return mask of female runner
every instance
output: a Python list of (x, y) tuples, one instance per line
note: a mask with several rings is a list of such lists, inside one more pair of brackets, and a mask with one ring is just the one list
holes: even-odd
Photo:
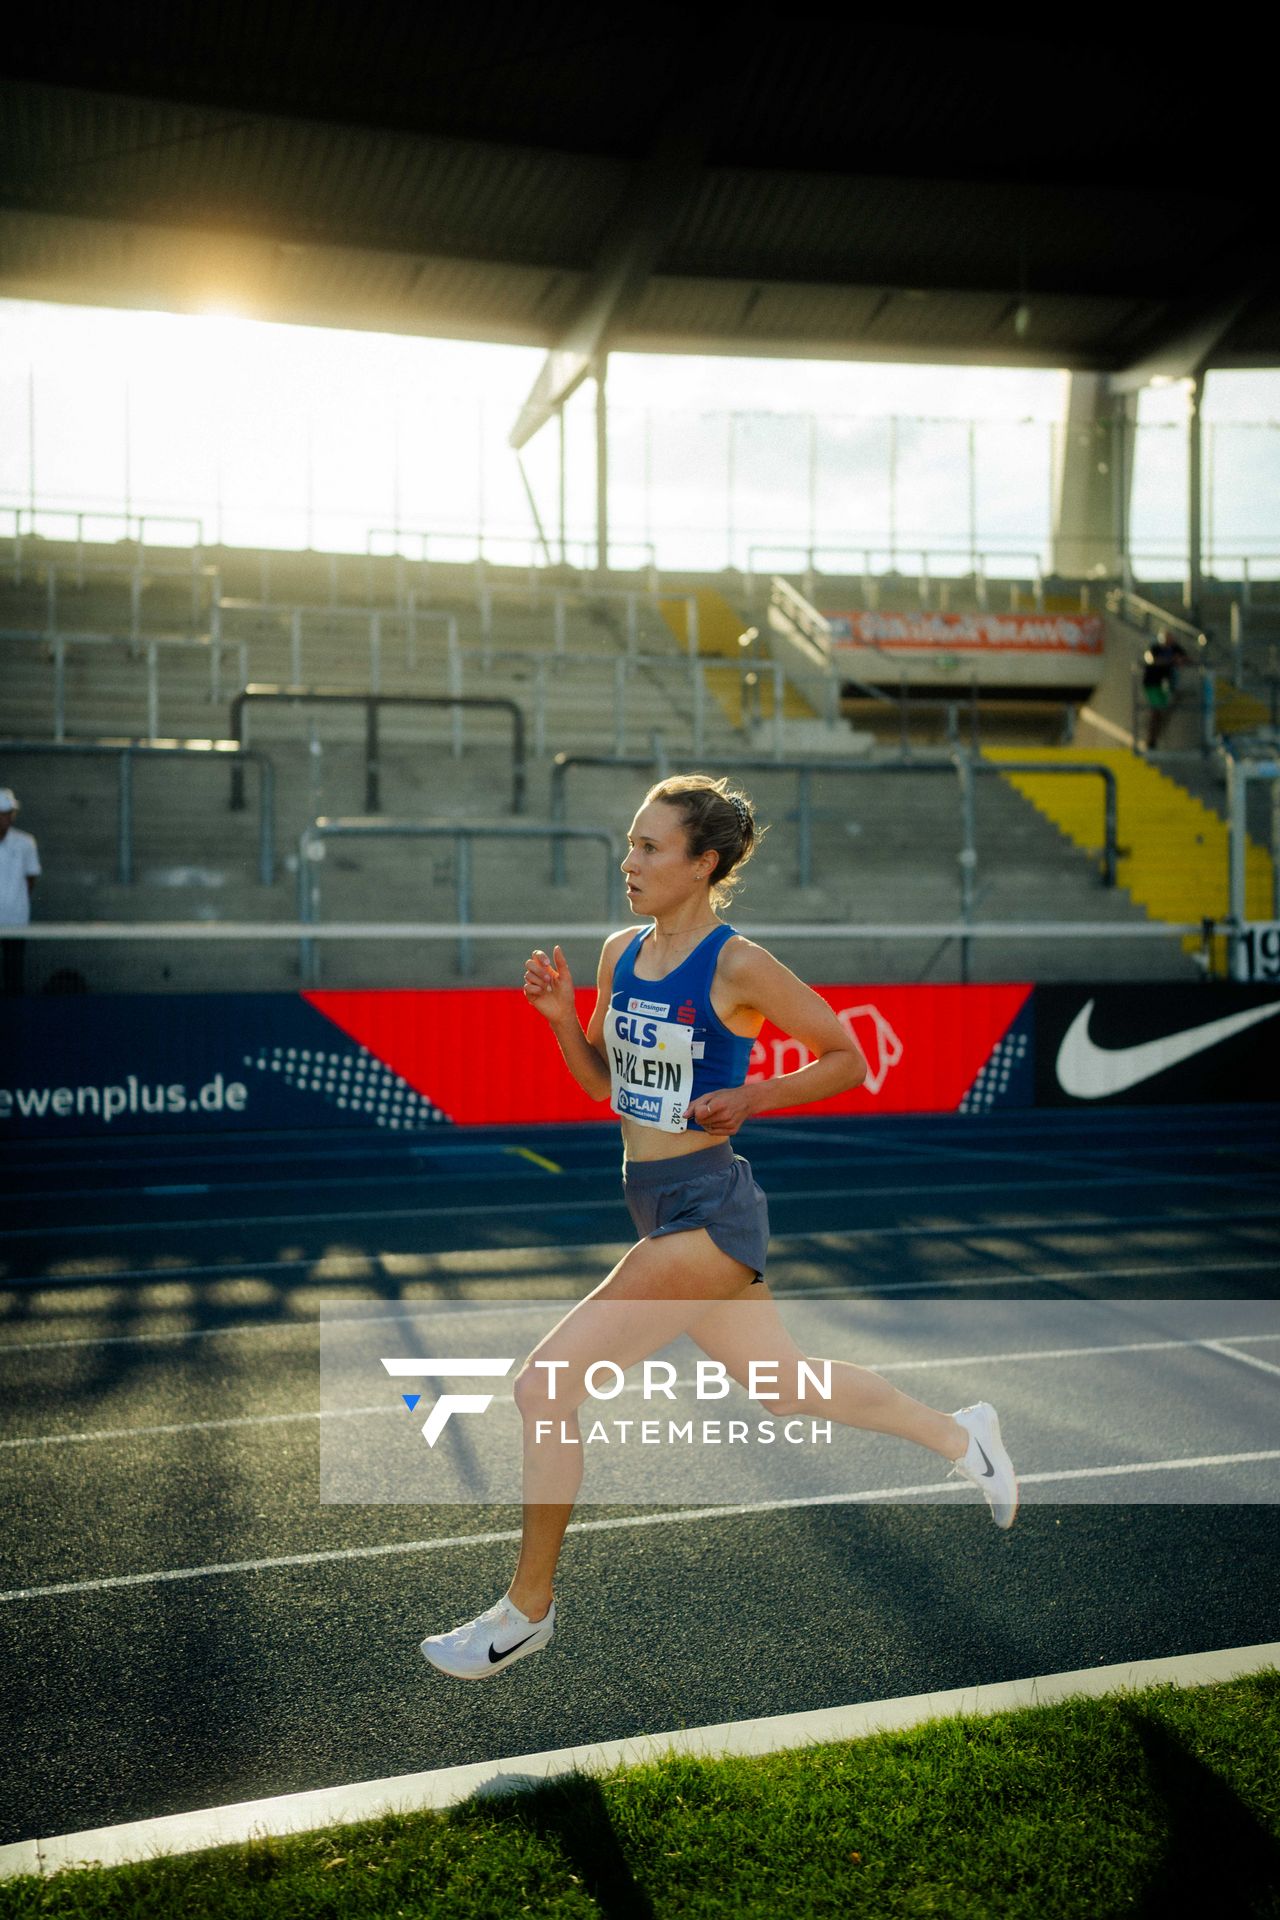
[[(549, 1021), (570, 1071), (591, 1097), (610, 1101), (622, 1124), (624, 1196), (640, 1238), (601, 1284), (558, 1323), (528, 1358), (513, 1385), (525, 1432), (522, 1543), (514, 1576), (499, 1602), (462, 1627), (426, 1638), (420, 1650), (433, 1666), (458, 1678), (484, 1678), (547, 1646), (556, 1628), (553, 1576), (582, 1475), (582, 1447), (575, 1439), (587, 1368), (605, 1358), (625, 1370), (684, 1332), (745, 1387), (749, 1359), (777, 1367), (777, 1381), (796, 1380), (802, 1353), (787, 1333), (764, 1278), (769, 1225), (766, 1198), (730, 1140), (753, 1114), (824, 1099), (861, 1083), (868, 1069), (861, 1052), (824, 1000), (764, 949), (717, 917), (730, 900), (730, 877), (750, 859), (758, 838), (750, 802), (721, 779), (691, 773), (652, 785), (632, 823), (625, 862), (629, 905), (653, 923), (637, 934), (629, 927), (606, 938), (598, 965), (598, 1001), (584, 1036), (575, 1012), (573, 980), (561, 949), (531, 954), (523, 975), (526, 999)], [(865, 1368), (834, 1360), (823, 1413), (844, 1424), (902, 1436), (938, 1453), (982, 1489), (998, 1527), (1013, 1525), (1018, 1487), (993, 1407), (982, 1401), (951, 1416), (922, 1405)], [(816, 1056), (793, 1073), (745, 1083), (752, 1043), (767, 1019)], [(534, 1446), (539, 1421), (564, 1422), (565, 1444)], [(800, 1412), (802, 1402), (783, 1393), (769, 1396), (770, 1413)], [(607, 1343), (597, 1305), (609, 1302)], [(749, 1297), (755, 1312), (725, 1310)]]

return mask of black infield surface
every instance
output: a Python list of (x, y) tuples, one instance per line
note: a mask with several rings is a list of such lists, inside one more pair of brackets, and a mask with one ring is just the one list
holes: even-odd
[[(598, 1284), (631, 1242), (612, 1126), (437, 1131), (429, 1135), (8, 1145), (0, 1271), (3, 1512), (0, 1631), (6, 1737), (0, 1759), (0, 1842), (556, 1747), (1280, 1638), (1280, 1536), (1274, 1504), (1203, 1504), (1192, 1468), (1181, 1468), (1184, 1504), (1025, 1504), (1010, 1534), (994, 1529), (975, 1493), (943, 1504), (882, 1503), (678, 1518), (648, 1510), (569, 1533), (557, 1581), (560, 1628), (549, 1650), (479, 1686), (450, 1681), (424, 1666), (417, 1642), (484, 1609), (506, 1588), (514, 1558), (515, 1509), (323, 1506), (318, 1498), (318, 1315), (325, 1299), (576, 1299)], [(734, 1139), (770, 1198), (773, 1293), (960, 1298), (1271, 1300), (1277, 1296), (1280, 1105), (1039, 1111), (961, 1117), (755, 1120)], [(1072, 1466), (1109, 1419), (1104, 1370), (1040, 1360), (1000, 1372), (1000, 1414), (1015, 1461)], [(1247, 1364), (1205, 1349), (1185, 1360), (1225, 1428), (1279, 1449), (1280, 1347), (1255, 1344)], [(903, 1481), (946, 1470), (900, 1441)], [(1273, 1459), (1250, 1469), (1263, 1496), (1280, 1485)]]

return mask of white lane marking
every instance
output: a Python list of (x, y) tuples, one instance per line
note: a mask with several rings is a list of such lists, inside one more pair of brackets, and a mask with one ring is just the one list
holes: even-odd
[[(522, 1216), (625, 1208), (621, 1193), (611, 1198), (564, 1198), (552, 1201), (522, 1201), (504, 1209), (493, 1202), (439, 1207), (364, 1209), (262, 1215), (210, 1215), (200, 1218), (41, 1225), (8, 1229), (0, 1234), (0, 1242), (79, 1237), (118, 1233), (198, 1231), (237, 1228), (336, 1225), (360, 1221), (413, 1221), (480, 1216), (491, 1219), (510, 1212)], [(1080, 1176), (898, 1185), (859, 1189), (846, 1185), (816, 1189), (773, 1189), (772, 1204), (832, 1199), (868, 1201), (906, 1197), (1079, 1189)], [(1172, 1172), (1144, 1169), (1108, 1175), (1090, 1173), (1089, 1187), (1132, 1186), (1139, 1180), (1145, 1189), (1157, 1185), (1253, 1187), (1271, 1184), (1263, 1174)]]
[[(1, 1603), (224, 1575), (265, 1571), (486, 1544), (519, 1542), (521, 1529), (271, 1557), (254, 1560), (89, 1579), (0, 1592)], [(916, 1485), (864, 1490), (849, 1494), (796, 1497), (783, 1500), (620, 1517), (569, 1524), (568, 1533), (588, 1533), (651, 1525), (704, 1523), (708, 1520), (808, 1508), (943, 1496), (972, 1490), (970, 1482), (945, 1479)], [(1280, 1460), (1280, 1449), (1275, 1449), (1019, 1474), (1019, 1484), (1024, 1487), (1139, 1474), (1186, 1471)]]
[[(775, 1300), (857, 1297), (876, 1298), (913, 1292), (1029, 1284), (1077, 1284), (1098, 1280), (1147, 1278), (1166, 1279), (1170, 1268), (1166, 1265), (1104, 1269), (1081, 1268), (1024, 1273), (957, 1276), (823, 1288), (770, 1289)], [(25, 1342), (0, 1342), (0, 1361), (11, 1354), (92, 1346), (124, 1345), (313, 1330), (323, 1323), (310, 1319), (121, 1335), (81, 1336)], [(1178, 1254), (1178, 1276), (1188, 1273), (1224, 1273), (1276, 1268), (1277, 1257), (1230, 1261), (1190, 1260)], [(519, 1311), (522, 1302), (476, 1302), (472, 1303), (476, 1314)], [(1051, 1229), (1059, 1237), (1115, 1223), (1111, 1221)], [(155, 1276), (112, 1276), (85, 1279), (84, 1286), (112, 1285), (122, 1278)], [(437, 1303), (426, 1299), (404, 1302), (407, 1311), (420, 1313)], [(823, 1233), (824, 1240), (864, 1237), (860, 1229), (847, 1233)], [(325, 1326), (364, 1324), (365, 1320), (325, 1320)], [(1015, 1227), (981, 1228), (983, 1235), (1019, 1230)], [(946, 1229), (960, 1237), (971, 1237), (976, 1228)], [(433, 1275), (412, 1276), (422, 1285), (437, 1284)], [(579, 1296), (566, 1296), (563, 1304), (572, 1305)], [(251, 1277), (259, 1269), (245, 1268), (245, 1277)], [(913, 1235), (916, 1229), (888, 1230)], [(478, 1282), (488, 1277), (464, 1275)], [(173, 1279), (181, 1278), (181, 1270), (173, 1270)], [(778, 1236), (789, 1239), (809, 1236)]]
[(28, 1839), (0, 1847), (0, 1879), (23, 1874), (53, 1874), (66, 1867), (109, 1866), (246, 1842), (264, 1835), (284, 1836), (428, 1809), (443, 1810), (470, 1798), (518, 1791), (570, 1773), (596, 1775), (684, 1756), (714, 1760), (729, 1756), (753, 1756), (905, 1729), (959, 1715), (987, 1715), (1085, 1697), (1124, 1696), (1154, 1685), (1217, 1685), (1280, 1665), (1280, 1642), (1259, 1644), (1127, 1662), (936, 1692), (628, 1737), (590, 1745), (514, 1755), (374, 1780), (367, 1780), (71, 1833)]
[[(1202, 1344), (1214, 1351), (1239, 1362), (1274, 1375), (1280, 1375), (1280, 1367), (1259, 1357), (1238, 1351), (1224, 1341), (1205, 1340)], [(1251, 1342), (1276, 1336), (1233, 1335), (1236, 1340), (1247, 1340)]]
[[(1197, 1348), (1226, 1353), (1233, 1357), (1242, 1358), (1213, 1340), (1205, 1338), (1190, 1338), (1108, 1345), (1064, 1347), (1049, 1349), (997, 1352), (984, 1354), (879, 1363), (872, 1361), (860, 1363), (877, 1372), (922, 1370), (963, 1366), (996, 1364), (1011, 1361), (1030, 1361), (1111, 1355), (1161, 1350)], [(1230, 1336), (1236, 1339), (1259, 1341), (1280, 1339), (1280, 1333), (1249, 1333)], [(1271, 1371), (1280, 1372), (1265, 1362), (1258, 1362)]]
[(184, 1435), (193, 1433), (300, 1423), (325, 1419), (358, 1418), (391, 1413), (403, 1415), (403, 1408), (395, 1405), (373, 1406), (303, 1411), (277, 1414), (229, 1416), (199, 1421), (106, 1429), (72, 1433), (14, 1437), (0, 1440), (0, 1451), (10, 1451), (23, 1448)]
[[(0, 1452), (35, 1447), (133, 1439), (341, 1418), (360, 1418), (393, 1414), (402, 1418), (400, 1406), (382, 1404), (374, 1406), (299, 1411), (279, 1414), (229, 1416), (201, 1421), (13, 1437), (0, 1440)], [(1225, 1344), (1205, 1337), (1131, 1343), (1004, 1351), (917, 1360), (878, 1361), (871, 1358), (858, 1363), (876, 1373), (944, 1369), (1084, 1357), (1096, 1357), (1191, 1348), (1213, 1351), (1280, 1375), (1280, 1366), (1236, 1352)], [(435, 1363), (430, 1371), (481, 1375), (507, 1370), (511, 1362), (460, 1360)], [(426, 1371), (418, 1361), (382, 1362), (389, 1372), (416, 1377)], [(1246, 1333), (1230, 1337), (1255, 1343), (1280, 1340), (1280, 1333)], [(621, 1397), (642, 1392), (640, 1382), (629, 1382), (620, 1389)], [(694, 1386), (691, 1378), (675, 1378), (674, 1386)], [(509, 1400), (510, 1395), (498, 1395), (499, 1400)]]

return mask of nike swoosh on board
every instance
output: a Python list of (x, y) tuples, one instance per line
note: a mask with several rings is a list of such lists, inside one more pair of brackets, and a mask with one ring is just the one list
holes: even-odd
[(1235, 1013), (1182, 1032), (1122, 1048), (1100, 1048), (1089, 1035), (1089, 1021), (1095, 1002), (1091, 997), (1079, 1011), (1062, 1040), (1056, 1063), (1057, 1078), (1064, 1092), (1078, 1099), (1097, 1099), (1123, 1091), (1279, 1013), (1280, 1001)]

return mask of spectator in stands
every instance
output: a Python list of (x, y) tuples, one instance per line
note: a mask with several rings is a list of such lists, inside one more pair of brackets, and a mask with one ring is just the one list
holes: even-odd
[[(35, 838), (13, 825), (19, 802), (10, 788), (0, 788), (0, 928), (27, 925), (30, 920), (30, 899), (41, 870)], [(24, 951), (26, 943), (24, 939), (0, 938), (3, 967), (3, 994), (17, 995), (23, 992)]]
[(1143, 691), (1149, 712), (1147, 748), (1155, 750), (1177, 690), (1177, 669), (1180, 663), (1188, 661), (1191, 657), (1167, 629), (1162, 629), (1143, 657)]

